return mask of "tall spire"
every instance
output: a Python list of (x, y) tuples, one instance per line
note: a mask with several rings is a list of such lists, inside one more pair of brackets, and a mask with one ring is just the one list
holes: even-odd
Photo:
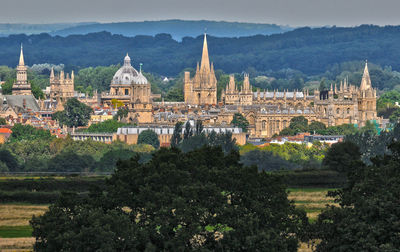
[(55, 75), (54, 77), (54, 69), (52, 66), (50, 76), (50, 80), (54, 79)]
[(21, 45), (21, 49), (20, 53), (19, 66), (24, 66), (25, 65), (24, 62), (23, 49), (22, 42)]
[(207, 39), (206, 34), (204, 34), (204, 39), (202, 55), (201, 65), (200, 69), (201, 71), (205, 71), (209, 72), (210, 70), (210, 65), (208, 52)]
[(366, 90), (372, 87), (368, 68), (368, 63), (366, 60), (363, 76), (361, 82), (360, 89), (362, 90)]

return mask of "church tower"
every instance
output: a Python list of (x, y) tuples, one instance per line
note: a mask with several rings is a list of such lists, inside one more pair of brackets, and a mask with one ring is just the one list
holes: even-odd
[(376, 89), (372, 88), (372, 86), (368, 68), (368, 64), (366, 61), (364, 71), (362, 78), (360, 87), (358, 93), (358, 99), (359, 121), (359, 126), (364, 126), (367, 121), (373, 120), (377, 118), (376, 105), (376, 100), (377, 98), (376, 93)]
[(21, 46), (19, 64), (16, 69), (17, 73), (16, 80), (13, 85), (12, 90), (12, 94), (15, 95), (31, 95), (31, 87), (29, 82), (28, 84), (27, 75), (27, 68), (24, 63), (23, 48), (21, 44)]
[(190, 72), (185, 72), (184, 79), (184, 95), (185, 103), (192, 105), (210, 105), (217, 104), (217, 78), (216, 80), (213, 64), (210, 65), (210, 62), (208, 52), (207, 37), (205, 33), (204, 37), (203, 48), (201, 61), (200, 68), (198, 63), (197, 66), (195, 75), (192, 80), (190, 77)]

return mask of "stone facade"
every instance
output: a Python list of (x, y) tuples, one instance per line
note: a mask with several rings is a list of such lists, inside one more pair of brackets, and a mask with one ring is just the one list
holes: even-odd
[(196, 71), (194, 77), (190, 79), (190, 72), (184, 72), (184, 100), (186, 104), (193, 105), (213, 105), (217, 104), (217, 81), (214, 70), (213, 64), (210, 65), (209, 57), (208, 53), (207, 38), (205, 34), (204, 37), (203, 50), (202, 54), (201, 65), (197, 64)]
[(58, 99), (62, 101), (66, 101), (67, 99), (75, 97), (74, 96), (74, 71), (71, 72), (71, 76), (68, 72), (65, 76), (64, 71), (60, 71), (60, 73), (56, 76), (54, 72), (54, 71), (53, 67), (51, 70), (50, 77), (50, 93), (49, 95), (51, 99)]
[(222, 92), (221, 97), (221, 101), (227, 109), (220, 115), (222, 123), (226, 123), (233, 118), (233, 113), (242, 113), (250, 123), (250, 136), (258, 138), (263, 137), (271, 137), (276, 134), (289, 125), (291, 118), (298, 116), (305, 116), (310, 122), (315, 121), (323, 122), (326, 126), (335, 126), (343, 124), (353, 124), (359, 126), (364, 126), (367, 121), (374, 120), (380, 122), (376, 110), (377, 90), (372, 87), (367, 64), (366, 62), (360, 88), (354, 85), (350, 85), (346, 79), (340, 83), (339, 87), (332, 85), (329, 91), (323, 91), (315, 90), (313, 95), (310, 95), (308, 90), (300, 92), (298, 91), (258, 91), (253, 92), (250, 84), (248, 75), (245, 75), (242, 90), (238, 89), (235, 83), (234, 76), (230, 76), (230, 80), (226, 87)]

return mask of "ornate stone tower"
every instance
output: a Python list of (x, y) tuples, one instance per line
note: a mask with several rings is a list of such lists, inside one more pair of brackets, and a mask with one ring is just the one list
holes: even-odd
[(74, 72), (72, 71), (70, 76), (67, 72), (66, 76), (62, 70), (59, 74), (60, 75), (55, 76), (53, 67), (51, 70), (50, 77), (50, 98), (56, 99), (60, 99), (61, 101), (65, 101), (69, 98), (75, 97), (74, 96)]
[(24, 63), (23, 48), (21, 44), (21, 50), (20, 55), (19, 64), (16, 69), (17, 71), (17, 78), (16, 82), (14, 82), (12, 89), (12, 94), (15, 95), (31, 95), (31, 87), (29, 82), (28, 84), (27, 75), (27, 68)]
[(253, 97), (252, 87), (250, 84), (249, 79), (249, 75), (245, 73), (244, 78), (243, 85), (239, 97), (240, 95), (240, 104), (243, 105), (252, 105)]
[(207, 42), (207, 38), (205, 33), (204, 38), (203, 49), (200, 69), (198, 63), (197, 66), (195, 75), (193, 79), (190, 78), (190, 73), (185, 71), (184, 82), (184, 95), (185, 103), (195, 105), (217, 104), (217, 80), (215, 76), (213, 64), (210, 65)]
[(376, 89), (372, 88), (370, 77), (368, 69), (368, 63), (366, 62), (363, 75), (361, 82), (360, 88), (358, 94), (358, 98), (359, 120), (359, 124), (360, 126), (364, 126), (366, 122), (367, 121), (371, 120), (375, 120), (377, 118), (376, 105), (377, 96), (376, 95)]

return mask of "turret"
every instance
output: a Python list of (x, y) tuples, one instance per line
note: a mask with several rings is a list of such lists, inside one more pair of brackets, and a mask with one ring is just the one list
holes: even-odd
[(248, 91), (250, 90), (249, 75), (247, 74), (245, 74), (244, 77), (243, 85), (243, 89), (242, 90)]
[(229, 77), (229, 91), (232, 92), (236, 91), (236, 87), (235, 83), (234, 76), (232, 73)]

